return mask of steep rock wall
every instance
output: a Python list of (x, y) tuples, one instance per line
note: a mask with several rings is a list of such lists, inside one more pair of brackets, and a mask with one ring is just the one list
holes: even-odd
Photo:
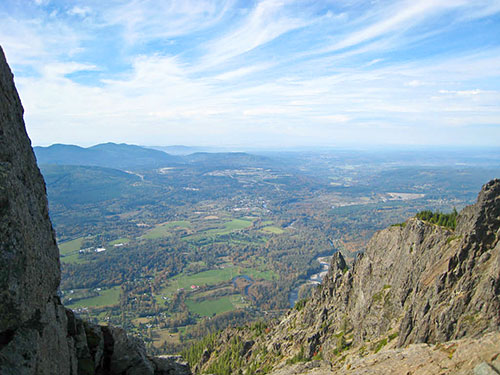
[(140, 340), (126, 335), (125, 331), (119, 328), (96, 326), (75, 317), (72, 311), (65, 309), (57, 295), (60, 278), (59, 253), (49, 216), (45, 185), (37, 165), (24, 125), (22, 105), (14, 85), (13, 76), (0, 47), (0, 375), (66, 374), (91, 375), (117, 375), (190, 374), (189, 367), (173, 358), (167, 357), (151, 358), (147, 356), (144, 345)]
[(330, 270), (322, 285), (316, 289), (303, 308), (292, 310), (280, 323), (270, 341), (278, 352), (294, 353), (302, 346), (306, 348), (306, 355), (311, 356), (320, 348), (326, 353), (333, 353), (339, 350), (339, 336), (354, 347), (390, 335), (398, 335), (398, 345), (403, 346), (413, 343), (436, 343), (464, 337), (472, 337), (500, 329), (500, 180), (494, 180), (483, 186), (476, 204), (467, 207), (459, 214), (456, 231), (451, 230), (413, 218), (401, 225), (391, 227), (376, 233), (370, 241), (364, 254), (358, 257), (351, 269), (347, 269), (344, 259), (339, 252), (333, 257)]
[[(13, 81), (13, 77), (3, 55), (0, 50), (0, 250), (1, 267), (0, 272), (0, 365), (5, 374), (7, 368), (18, 368), (24, 371), (18, 373), (61, 373), (72, 366), (64, 329), (66, 325), (66, 314), (56, 295), (60, 279), (59, 256), (54, 234), (49, 218), (45, 187), (43, 179), (38, 169), (23, 122), (23, 109)], [(54, 361), (51, 357), (52, 352), (58, 352), (58, 360)]]

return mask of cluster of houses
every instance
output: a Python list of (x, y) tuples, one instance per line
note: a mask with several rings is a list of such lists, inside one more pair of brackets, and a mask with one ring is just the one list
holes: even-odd
[[(91, 252), (100, 253), (106, 251), (106, 248), (102, 247), (92, 248), (94, 247), (91, 247), (87, 248), (79, 250), (79, 253), (83, 254), (86, 253), (93, 253)], [(122, 247), (126, 244), (122, 243), (116, 243), (118, 244), (114, 244), (113, 247), (117, 248)]]
[(79, 250), (79, 253), (83, 254), (84, 253), (89, 253), (94, 252), (98, 253), (106, 251), (106, 248), (103, 247), (99, 248), (95, 248), (89, 247), (91, 248), (87, 248)]

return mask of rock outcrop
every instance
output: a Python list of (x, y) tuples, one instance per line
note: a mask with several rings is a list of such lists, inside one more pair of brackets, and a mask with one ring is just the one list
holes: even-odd
[(331, 271), (325, 281), (300, 313), (292, 314), (295, 320), (309, 326), (321, 327), (326, 321), (330, 324), (327, 332), (339, 334), (350, 332), (352, 336), (352, 344), (357, 345), (392, 333), (398, 335), (398, 346), (421, 342), (436, 343), (498, 330), (500, 326), (500, 245), (498, 241), (500, 225), (500, 180), (494, 180), (484, 186), (478, 197), (477, 203), (464, 209), (458, 217), (456, 230), (454, 231), (412, 218), (402, 225), (389, 228), (375, 234), (369, 243), (366, 252), (358, 259), (350, 270), (346, 270), (340, 254), (332, 260)]
[(384, 350), (364, 356), (354, 355), (347, 355), (345, 361), (338, 361), (332, 364), (325, 361), (313, 361), (300, 363), (290, 366), (286, 366), (271, 373), (271, 375), (348, 375), (359, 375), (363, 374), (378, 375), (399, 374), (428, 375), (497, 375), (500, 371), (500, 332), (486, 334), (480, 338), (468, 338), (449, 341), (443, 344), (430, 345), (426, 344), (412, 344), (404, 348), (395, 348)]
[(60, 278), (59, 253), (48, 212), (45, 184), (39, 170), (24, 126), (22, 105), (14, 85), (13, 77), (0, 47), (0, 375), (65, 374), (84, 375), (99, 374), (136, 375), (143, 374), (191, 374), (189, 367), (174, 358), (148, 358), (143, 342), (128, 335), (120, 328), (93, 325), (76, 317), (71, 310), (65, 309), (57, 295)]
[[(358, 257), (350, 269), (339, 252), (333, 256), (329, 272), (322, 283), (307, 301), (299, 303), (278, 322), (267, 329), (267, 333), (257, 338), (242, 368), (274, 369), (277, 373), (348, 373), (356, 367), (359, 373), (396, 373), (397, 363), (392, 358), (393, 371), (381, 364), (377, 371), (368, 364), (388, 360), (382, 349), (391, 350), (401, 358), (411, 358), (404, 365), (410, 373), (426, 373), (424, 370), (413, 372), (419, 365), (417, 352), (434, 360), (437, 367), (443, 355), (439, 349), (442, 344), (455, 340), (453, 346), (464, 348), (460, 358), (446, 362), (454, 371), (444, 371), (440, 373), (458, 373), (459, 369), (471, 369), (483, 360), (488, 367), (496, 356), (478, 352), (465, 363), (466, 351), (473, 346), (487, 347), (486, 333), (500, 339), (500, 180), (494, 180), (483, 186), (476, 203), (465, 208), (458, 216), (456, 229), (452, 230), (414, 218), (376, 233), (368, 244), (366, 252)], [(219, 355), (228, 346), (220, 339), (211, 351)], [(233, 333), (240, 336), (240, 340), (248, 340), (252, 333), (242, 331)], [(214, 359), (206, 355), (201, 368), (207, 368)], [(500, 352), (498, 344), (495, 348), (497, 356)], [(427, 373), (434, 373), (430, 364)], [(403, 349), (409, 345), (412, 350)]]

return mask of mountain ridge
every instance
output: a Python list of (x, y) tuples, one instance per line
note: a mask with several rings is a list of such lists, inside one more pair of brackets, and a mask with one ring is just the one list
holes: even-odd
[(85, 148), (76, 145), (56, 144), (46, 147), (34, 147), (34, 151), (39, 164), (77, 165), (86, 166), (95, 166), (119, 169), (126, 169), (157, 168), (169, 165), (182, 163), (179, 158), (161, 151), (123, 143), (119, 144), (108, 142), (109, 143), (100, 144)]
[(76, 145), (64, 144), (56, 144), (46, 147), (37, 146), (33, 148), (39, 165), (68, 165), (101, 167), (124, 170), (130, 169), (134, 170), (147, 169), (153, 169), (170, 166), (195, 165), (209, 167), (221, 167), (232, 168), (237, 167), (272, 166), (271, 159), (268, 157), (241, 152), (217, 152), (195, 151), (189, 154), (177, 155), (172, 155), (156, 148), (150, 148), (131, 144), (107, 142), (85, 148)]

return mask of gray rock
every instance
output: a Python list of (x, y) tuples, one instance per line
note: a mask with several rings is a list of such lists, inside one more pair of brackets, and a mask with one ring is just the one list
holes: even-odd
[(173, 374), (186, 375), (191, 375), (192, 373), (188, 364), (179, 356), (159, 356), (151, 358), (151, 359), (155, 367), (155, 375), (169, 375)]
[(105, 339), (105, 345), (108, 345), (107, 340), (111, 348), (111, 353), (109, 365), (109, 370), (111, 374), (137, 375), (142, 374), (146, 375), (150, 374), (154, 374), (154, 365), (147, 359), (144, 343), (139, 339), (127, 336), (126, 332), (122, 328), (108, 327), (102, 327), (103, 329)]
[[(66, 339), (66, 315), (56, 294), (60, 279), (59, 254), (49, 216), (44, 182), (37, 165), (23, 122), (23, 109), (14, 85), (13, 77), (0, 48), (0, 265), (0, 372), (53, 374), (70, 373), (70, 355)], [(21, 355), (24, 360), (12, 361), (17, 355)], [(57, 361), (53, 360), (57, 355)]]
[(500, 245), (498, 241), (500, 225), (500, 180), (494, 180), (484, 186), (478, 197), (477, 203), (464, 209), (459, 215), (457, 229), (453, 231), (412, 218), (402, 227), (392, 227), (376, 233), (370, 241), (364, 255), (358, 258), (350, 270), (346, 270), (345, 261), (339, 252), (333, 257), (330, 270), (322, 285), (315, 290), (311, 298), (300, 311), (294, 311), (283, 320), (272, 336), (271, 343), (280, 343), (281, 351), (292, 355), (301, 347), (307, 347), (309, 354), (321, 347), (326, 356), (330, 356), (344, 345), (339, 338), (348, 333), (352, 336), (352, 345), (359, 346), (370, 340), (378, 340), (398, 331), (398, 346), (421, 342), (435, 343), (497, 331), (500, 326)]
[(148, 358), (143, 344), (140, 340), (126, 335), (122, 329), (92, 325), (76, 317), (72, 311), (65, 309), (57, 295), (60, 278), (59, 253), (49, 216), (45, 185), (37, 165), (23, 121), (23, 109), (13, 81), (13, 77), (0, 47), (0, 374), (5, 375), (50, 375), (95, 375), (188, 374), (189, 368), (185, 363), (177, 365), (174, 359), (167, 360)]
[(491, 366), (486, 362), (481, 362), (481, 363), (477, 365), (474, 369), (474, 375), (498, 375), (499, 373)]

